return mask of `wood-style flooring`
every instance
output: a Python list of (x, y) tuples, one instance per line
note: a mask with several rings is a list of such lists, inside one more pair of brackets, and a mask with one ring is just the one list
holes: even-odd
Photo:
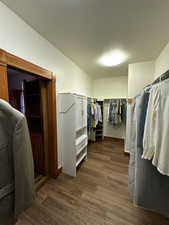
[(169, 220), (157, 214), (134, 207), (132, 203), (129, 201), (128, 192), (128, 163), (129, 157), (123, 154), (123, 144), (121, 143), (109, 141), (105, 141), (89, 145), (88, 160), (83, 163), (78, 171), (78, 175), (75, 179), (62, 174), (55, 180), (49, 180), (39, 191), (32, 207), (25, 212), (20, 218), (17, 225), (169, 225)]

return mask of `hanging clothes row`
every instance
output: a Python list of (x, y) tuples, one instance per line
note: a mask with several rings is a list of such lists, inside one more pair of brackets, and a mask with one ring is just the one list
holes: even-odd
[[(88, 140), (91, 141), (95, 142), (97, 138), (102, 139), (103, 139), (103, 110), (101, 106), (97, 100), (97, 99), (92, 98), (88, 98), (87, 113), (87, 118), (88, 136)], [(99, 132), (98, 134), (98, 130), (99, 128)], [(100, 131), (101, 129), (101, 133)]]
[(113, 125), (113, 126), (117, 126), (122, 124), (125, 123), (126, 123), (126, 115), (127, 107), (127, 103), (126, 99), (105, 99), (104, 102), (109, 104), (108, 107), (107, 117), (107, 121)]
[(169, 143), (168, 133), (169, 125), (168, 119), (169, 105), (169, 81), (168, 79), (161, 82), (161, 79), (155, 82), (151, 85), (147, 86), (140, 94), (133, 99), (132, 103), (128, 104), (127, 129), (125, 150), (130, 152), (129, 173), (129, 190), (130, 196), (134, 204), (149, 210), (157, 212), (169, 217), (169, 200), (167, 197), (169, 194), (169, 160), (168, 162), (169, 153), (168, 149)]
[(96, 128), (97, 125), (99, 121), (102, 122), (102, 117), (101, 106), (98, 104), (96, 99), (92, 99), (90, 97), (88, 100), (87, 110), (88, 122), (88, 129), (95, 128)]
[(147, 110), (147, 115), (145, 123), (145, 128), (143, 140), (143, 151), (142, 158), (150, 160), (152, 160), (152, 163), (157, 169), (161, 174), (169, 176), (169, 148), (168, 150), (169, 142), (169, 137), (168, 139), (169, 129), (168, 117), (169, 113), (169, 80), (164, 80), (166, 81), (161, 82), (158, 84), (156, 84), (151, 88), (150, 93), (149, 102)]

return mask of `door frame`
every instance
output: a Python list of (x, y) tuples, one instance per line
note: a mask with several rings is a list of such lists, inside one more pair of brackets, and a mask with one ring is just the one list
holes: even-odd
[(56, 79), (52, 72), (49, 71), (19, 57), (5, 51), (6, 50), (0, 49), (0, 98), (5, 100), (9, 102), (8, 81), (8, 76), (7, 69), (8, 71), (8, 66), (10, 66), (14, 68), (22, 70), (40, 78), (44, 78), (48, 81), (47, 84), (47, 93), (48, 101), (47, 108), (49, 113), (48, 114), (48, 139), (49, 137), (48, 146), (48, 152), (47, 156), (49, 168), (48, 169), (48, 176), (53, 178), (57, 177), (59, 173), (58, 166), (58, 162), (57, 141), (57, 121), (56, 114), (57, 116), (56, 109)]

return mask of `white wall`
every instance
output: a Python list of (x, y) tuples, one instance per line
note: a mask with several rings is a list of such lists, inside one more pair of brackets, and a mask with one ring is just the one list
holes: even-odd
[(150, 83), (169, 69), (169, 42), (162, 50), (158, 57), (154, 60), (156, 61), (146, 62), (135, 63), (133, 64), (129, 64), (128, 79), (128, 93), (129, 97), (132, 97), (138, 94), (143, 88), (145, 86)]
[[(85, 95), (91, 95), (91, 80), (89, 76), (76, 65), (68, 58), (63, 55), (59, 50), (54, 47), (34, 30), (29, 26), (20, 18), (13, 12), (2, 3), (0, 1), (0, 48), (1, 48), (13, 54), (31, 62), (49, 70), (55, 73), (57, 78), (57, 92), (72, 92)], [(59, 167), (61, 160), (61, 154), (59, 151)]]
[(127, 97), (128, 89), (128, 79), (127, 75), (125, 76), (116, 76), (105, 78), (101, 78), (93, 80), (93, 96), (98, 99), (100, 100), (114, 98), (123, 98)]
[(155, 61), (155, 68), (154, 79), (156, 78), (168, 70), (169, 70), (169, 43), (168, 43), (161, 52), (157, 59)]
[(136, 63), (132, 64), (129, 64), (128, 77), (128, 96), (131, 97), (132, 97), (138, 94), (146, 85), (150, 83), (162, 74), (168, 70), (169, 70), (169, 42), (162, 50), (161, 52), (155, 61), (145, 62)]
[(137, 95), (144, 87), (153, 81), (154, 77), (154, 70), (155, 72), (154, 66), (154, 62), (152, 61), (148, 61), (150, 62), (143, 62), (131, 64), (129, 64), (128, 75), (128, 97), (133, 97)]
[[(127, 98), (128, 94), (128, 79), (127, 75), (125, 76), (116, 76), (105, 78), (101, 78), (93, 80), (93, 96), (99, 100), (109, 99), (114, 98)], [(115, 127), (107, 121), (108, 108), (108, 104), (104, 104), (104, 136), (119, 138), (125, 138), (125, 127), (124, 125)]]
[(63, 55), (59, 50), (54, 47), (34, 30), (29, 26), (20, 18), (13, 12), (2, 3), (0, 1), (0, 48), (1, 48), (22, 58), (47, 69), (55, 73), (57, 77), (57, 87), (59, 92), (75, 92), (80, 94), (89, 95), (91, 94), (91, 81), (88, 75), (84, 72), (68, 58)]

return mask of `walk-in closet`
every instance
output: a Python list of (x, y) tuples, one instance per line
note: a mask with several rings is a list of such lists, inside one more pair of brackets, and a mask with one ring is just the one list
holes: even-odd
[(169, 0), (110, 0), (106, 1), (90, 0), (35, 1), (31, 0), (0, 0), (0, 141), (0, 225), (169, 225), (169, 117)]

